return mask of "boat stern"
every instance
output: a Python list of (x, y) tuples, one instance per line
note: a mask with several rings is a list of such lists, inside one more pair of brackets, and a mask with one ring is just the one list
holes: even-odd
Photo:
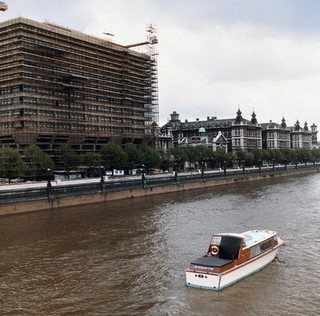
[(220, 276), (217, 274), (212, 274), (197, 272), (189, 270), (187, 270), (186, 273), (186, 285), (190, 287), (200, 288), (202, 289), (219, 290), (220, 284)]

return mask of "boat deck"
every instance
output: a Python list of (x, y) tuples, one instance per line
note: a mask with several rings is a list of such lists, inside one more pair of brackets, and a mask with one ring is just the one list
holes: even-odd
[(208, 267), (222, 267), (232, 262), (233, 262), (233, 260), (227, 259), (222, 259), (217, 257), (211, 256), (204, 256), (206, 257), (201, 257), (196, 259), (191, 262), (191, 264), (196, 265), (198, 265)]

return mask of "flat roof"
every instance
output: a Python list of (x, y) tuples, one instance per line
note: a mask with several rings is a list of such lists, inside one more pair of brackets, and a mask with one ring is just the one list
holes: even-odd
[(0, 22), (0, 28), (7, 27), (12, 25), (21, 23), (27, 25), (39, 28), (66, 36), (72, 38), (80, 40), (86, 42), (104, 47), (110, 48), (115, 50), (128, 52), (129, 54), (145, 58), (147, 57), (151, 58), (147, 54), (138, 52), (134, 50), (127, 48), (123, 45), (117, 44), (109, 40), (98, 37), (91, 35), (65, 27), (57, 25), (58, 24), (47, 22), (40, 22), (27, 18), (22, 17), (18, 17), (6, 21)]
[(267, 230), (250, 230), (252, 231), (248, 231), (241, 233), (225, 233), (215, 234), (212, 236), (227, 236), (239, 238), (244, 239), (246, 246), (246, 247), (250, 247), (263, 241), (277, 234), (275, 231)]
[(276, 233), (275, 231), (265, 230), (251, 230), (253, 231), (248, 231), (241, 234), (239, 234), (243, 237), (246, 244), (246, 247), (249, 247), (259, 243), (271, 237), (276, 235)]

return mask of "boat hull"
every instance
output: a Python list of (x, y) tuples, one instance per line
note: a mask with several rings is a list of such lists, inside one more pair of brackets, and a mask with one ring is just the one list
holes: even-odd
[(277, 253), (279, 246), (278, 246), (254, 258), (242, 264), (236, 266), (222, 273), (207, 273), (199, 272), (192, 270), (188, 269), (186, 272), (186, 285), (192, 287), (214, 290), (220, 290), (235, 283), (248, 276), (264, 268), (273, 261)]

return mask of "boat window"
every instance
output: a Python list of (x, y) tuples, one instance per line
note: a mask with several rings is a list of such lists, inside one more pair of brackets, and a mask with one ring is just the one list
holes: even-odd
[(268, 240), (268, 241), (260, 245), (261, 252), (265, 251), (271, 248), (272, 246), (272, 240)]
[(271, 248), (272, 246), (272, 240), (269, 240), (265, 242), (252, 248), (251, 249), (250, 254), (250, 258), (254, 257), (267, 250)]
[(257, 256), (259, 253), (260, 255), (261, 250), (260, 252), (260, 246), (256, 246), (252, 248), (251, 247), (250, 254), (250, 258)]

